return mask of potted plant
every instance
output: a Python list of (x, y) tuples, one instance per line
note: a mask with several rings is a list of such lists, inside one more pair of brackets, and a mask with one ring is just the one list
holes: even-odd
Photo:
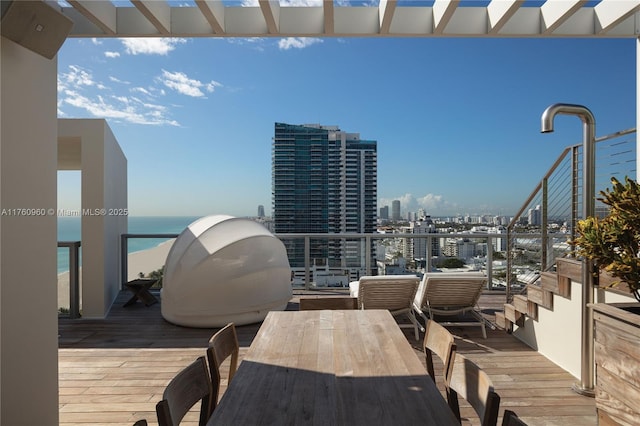
[[(595, 326), (596, 404), (598, 411), (599, 424), (607, 425), (612, 424), (635, 425), (640, 417), (640, 408), (636, 401), (640, 391), (640, 314), (640, 303), (597, 303), (593, 305)], [(624, 184), (615, 178), (611, 178), (612, 188), (601, 192), (599, 200), (610, 207), (608, 215), (603, 218), (589, 217), (579, 222), (577, 228), (577, 237), (572, 243), (576, 248), (577, 254), (591, 261), (602, 288), (605, 275), (611, 276), (611, 285), (627, 286), (637, 301), (640, 301), (640, 185), (626, 176)]]
[(593, 261), (596, 273), (603, 271), (618, 279), (611, 284), (616, 285), (622, 282), (627, 284), (636, 299), (640, 302), (640, 185), (626, 176), (624, 185), (612, 176), (612, 188), (601, 192), (602, 197), (597, 199), (610, 207), (609, 213), (605, 218), (591, 217), (579, 221), (577, 228), (578, 237), (573, 243), (577, 248), (577, 254)]

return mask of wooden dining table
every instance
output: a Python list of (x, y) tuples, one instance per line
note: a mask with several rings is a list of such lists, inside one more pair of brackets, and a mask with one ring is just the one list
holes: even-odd
[(459, 424), (406, 338), (389, 312), (385, 310), (317, 310), (270, 312), (265, 319), (232, 380), (209, 421), (207, 426), (220, 425), (432, 425), (442, 426)]

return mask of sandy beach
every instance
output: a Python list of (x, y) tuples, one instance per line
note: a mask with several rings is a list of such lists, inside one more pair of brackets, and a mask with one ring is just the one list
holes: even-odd
[[(139, 273), (143, 273), (145, 276), (151, 272), (160, 269), (165, 263), (168, 254), (175, 239), (172, 239), (152, 248), (128, 254), (128, 281), (139, 278)], [(69, 304), (69, 272), (67, 271), (58, 275), (58, 307), (68, 308)], [(80, 270), (80, 284), (82, 284), (82, 273)]]

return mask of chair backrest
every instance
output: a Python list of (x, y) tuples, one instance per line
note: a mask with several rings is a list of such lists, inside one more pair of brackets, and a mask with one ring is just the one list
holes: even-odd
[(439, 308), (449, 308), (472, 307), (476, 305), (484, 287), (487, 282), (487, 278), (483, 273), (467, 272), (459, 273), (426, 273), (421, 282), (414, 301), (416, 308), (421, 309), (427, 305)]
[(205, 358), (202, 356), (197, 359), (188, 366), (179, 372), (170, 382), (165, 389), (162, 400), (156, 404), (156, 410), (159, 426), (178, 426), (188, 411), (200, 401), (201, 403), (200, 418), (199, 425), (204, 426), (211, 415), (212, 411), (211, 398), (212, 394), (211, 383), (208, 372)]
[(238, 362), (239, 350), (239, 345), (236, 331), (234, 323), (229, 323), (211, 337), (207, 351), (207, 357), (208, 361), (212, 387), (212, 411), (217, 406), (217, 402), (219, 397), (220, 383), (222, 379), (220, 367), (225, 360), (230, 357), (228, 383), (230, 383), (236, 371)]
[(457, 347), (454, 342), (454, 338), (452, 334), (442, 326), (429, 318), (426, 324), (425, 336), (423, 346), (425, 354), (427, 371), (435, 384), (435, 374), (433, 360), (434, 353), (439, 357), (443, 364), (443, 376), (445, 384), (450, 375)]
[(358, 307), (361, 309), (386, 309), (392, 311), (410, 310), (419, 284), (420, 279), (416, 276), (406, 275), (388, 275), (386, 276), (364, 276), (359, 279), (358, 300)]
[(299, 306), (299, 310), (319, 310), (330, 309), (328, 310), (338, 309), (342, 310), (357, 309), (357, 299), (354, 297), (318, 297), (314, 298), (300, 298)]
[(527, 424), (518, 417), (516, 413), (510, 410), (505, 410), (503, 419), (502, 426), (527, 426)]
[(460, 354), (456, 354), (447, 386), (447, 394), (450, 407), (460, 421), (460, 414), (458, 402), (458, 395), (464, 399), (473, 407), (479, 418), (482, 426), (496, 426), (497, 422), (500, 398), (494, 389), (492, 382), (486, 373), (482, 370), (474, 363)]

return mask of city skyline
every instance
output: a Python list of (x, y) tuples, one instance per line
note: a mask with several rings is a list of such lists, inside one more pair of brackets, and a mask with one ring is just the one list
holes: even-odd
[[(359, 131), (363, 139), (378, 140), (378, 208), (400, 199), (403, 212), (422, 209), (433, 217), (471, 214), (512, 215), (565, 146), (581, 141), (581, 122), (573, 116), (556, 119), (556, 133), (540, 135), (540, 115), (548, 105), (558, 102), (584, 104), (595, 113), (597, 137), (635, 126), (635, 40), (619, 39), (330, 39), (255, 39), (68, 39), (59, 53), (59, 117), (64, 118), (106, 118), (129, 161), (129, 214), (180, 216), (215, 214), (254, 216), (258, 205), (263, 205), (271, 216), (271, 137), (274, 122), (339, 124), (344, 131)], [(79, 208), (79, 173), (63, 172), (59, 176), (59, 208)]]

